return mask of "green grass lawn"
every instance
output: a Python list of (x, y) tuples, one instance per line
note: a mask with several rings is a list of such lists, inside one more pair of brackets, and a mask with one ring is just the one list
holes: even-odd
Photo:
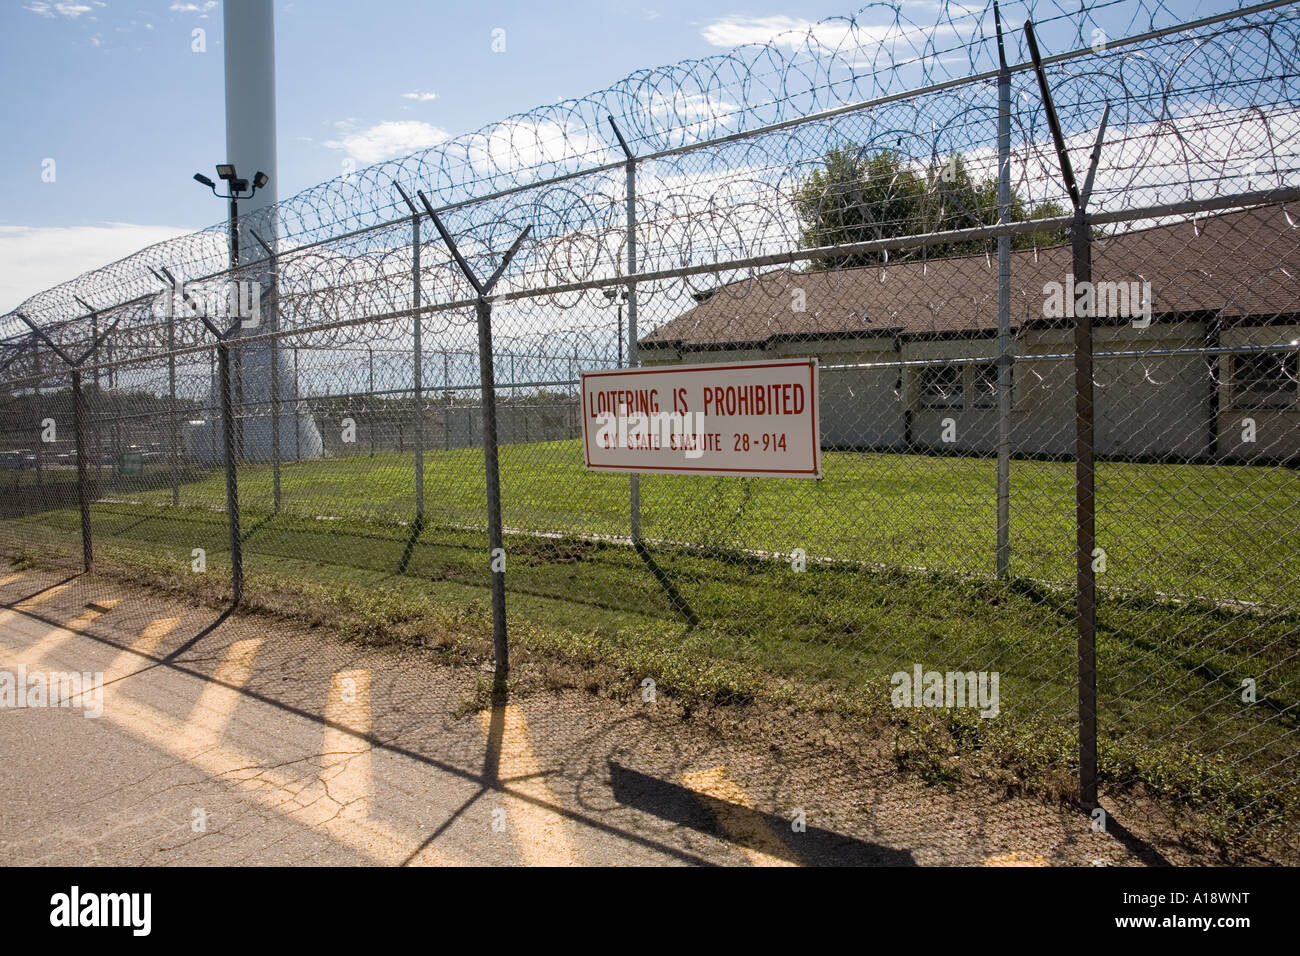
[[(994, 578), (995, 462), (976, 458), (829, 453), (822, 482), (644, 476), (641, 485), (644, 530), (660, 568), (700, 621), (693, 629), (630, 546), (600, 537), (627, 535), (628, 478), (584, 472), (576, 441), (502, 447), (502, 475), (512, 639), (519, 646), (613, 667), (631, 682), (652, 675), (667, 690), (721, 700), (810, 692), (867, 711), (888, 702), (889, 675), (918, 663), (937, 670), (995, 670), (1001, 674), (1002, 715), (974, 725), (953, 714), (953, 735), (1030, 774), (1071, 767), (1074, 759), (1073, 469), (1070, 463), (1012, 463), (1012, 577)], [(1101, 463), (1098, 470), (1098, 541), (1108, 552), (1097, 621), (1104, 773), (1113, 784), (1137, 781), (1194, 803), (1213, 805), (1248, 827), (1295, 803), (1300, 675), (1300, 483), (1285, 468)], [(408, 456), (366, 456), (283, 466), (281, 514), (273, 514), (270, 468), (244, 465), (239, 483), (250, 591), (278, 591), (356, 611), (378, 631), (456, 626), (482, 629), (488, 582), (481, 450), (426, 454), (426, 522), (414, 536), (413, 464)], [(224, 476), (216, 471), (183, 484), (179, 509), (156, 477), (108, 480), (92, 513), (98, 554), (185, 580), (193, 547), (207, 550), (211, 576), (227, 574)], [(0, 523), (0, 535), (25, 547), (75, 553), (79, 540), (76, 508), (60, 507)], [(760, 554), (797, 549), (808, 553), (808, 570)], [(1246, 677), (1257, 681), (1260, 703), (1243, 706), (1239, 688)]]
[[(881, 565), (989, 575), (995, 568), (996, 465), (992, 459), (884, 454), (828, 453), (823, 481), (646, 476), (640, 481), (645, 536), (726, 549), (790, 552), (800, 547), (812, 558), (846, 559)], [(1097, 541), (1106, 550), (1106, 572), (1098, 577), (1101, 586), (1232, 601), (1300, 606), (1300, 479), (1287, 467), (1100, 463), (1097, 476)], [(506, 446), (501, 449), (503, 510), (506, 525), (521, 530), (586, 535), (628, 535), (628, 479), (584, 471), (578, 441)], [(286, 465), (282, 471), (282, 509), (288, 514), (406, 520), (414, 516), (414, 466), (411, 456), (377, 455)], [(1011, 468), (1012, 571), (1018, 576), (1067, 585), (1073, 582), (1074, 514), (1073, 464), (1017, 460)], [(484, 520), (482, 451), (464, 449), (426, 455), (425, 502), (431, 524), (480, 526)], [(271, 468), (246, 464), (239, 479), (241, 509), (250, 517), (267, 513), (273, 504)], [(225, 507), (224, 474), (218, 472), (184, 485), (181, 503)], [(171, 501), (167, 487), (134, 492), (129, 479), (107, 480), (104, 493), (158, 504)]]

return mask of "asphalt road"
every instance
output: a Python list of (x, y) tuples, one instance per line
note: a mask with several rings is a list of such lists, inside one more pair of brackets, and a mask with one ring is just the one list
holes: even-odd
[(901, 777), (891, 766), (823, 735), (820, 729), (728, 730), (725, 722), (687, 719), (669, 701), (648, 702), (632, 687), (623, 701), (578, 690), (537, 691), (501, 709), (478, 711), (468, 704), (487, 676), (479, 669), (440, 663), (426, 650), (357, 645), (321, 628), (298, 629), (257, 616), (225, 615), (88, 577), (47, 571), (0, 571), (0, 671), (29, 689), (59, 673), (102, 675), (102, 694), (64, 684), (51, 695), (66, 706), (0, 706), (0, 864), (350, 865), (802, 865), (825, 864), (1111, 865), (1137, 862), (1132, 845), (1090, 830), (1087, 819), (1068, 808), (966, 788), (953, 793)]

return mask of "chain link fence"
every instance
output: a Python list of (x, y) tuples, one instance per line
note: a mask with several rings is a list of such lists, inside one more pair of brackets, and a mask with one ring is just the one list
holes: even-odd
[[(659, 72), (317, 188), (239, 223), (262, 253), (228, 269), (220, 230), (157, 246), (30, 300), (4, 318), (0, 541), (12, 556), (274, 605), (341, 613), (386, 634), (492, 633), (501, 681), (507, 649), (563, 657), (697, 700), (831, 708), (888, 727), (897, 765), (939, 784), (968, 776), (1078, 799), (1103, 827), (1108, 813), (1137, 814), (1279, 859), (1296, 859), (1300, 593), (1299, 237), (1300, 17), (1289, 3), (1201, 10), (1195, 20), (1160, 3), (1006, 4), (1000, 11), (941, 5), (935, 23), (915, 24), (887, 4), (725, 57)], [(787, 358), (819, 361), (821, 480), (592, 473), (582, 464), (582, 371)]]

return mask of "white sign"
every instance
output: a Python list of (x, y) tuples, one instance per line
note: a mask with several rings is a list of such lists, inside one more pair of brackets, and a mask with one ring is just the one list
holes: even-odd
[(583, 448), (588, 470), (780, 477), (821, 478), (817, 358), (625, 369), (582, 373)]

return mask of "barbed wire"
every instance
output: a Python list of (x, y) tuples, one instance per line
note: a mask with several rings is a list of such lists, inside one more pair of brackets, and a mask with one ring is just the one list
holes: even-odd
[[(881, 3), (718, 56), (636, 73), (605, 91), (520, 114), (428, 150), (340, 177), (244, 217), (240, 229), (275, 239), (279, 253), (273, 277), (265, 261), (247, 261), (236, 273), (275, 296), (274, 329), (307, 335), (299, 344), (408, 343), (409, 322), (339, 326), (343, 320), (378, 319), (412, 309), (411, 226), (396, 187), (423, 191), (440, 207), (471, 264), (483, 271), (525, 225), (533, 231), (502, 284), (502, 292), (604, 277), (614, 281), (625, 272), (624, 169), (608, 125), (613, 116), (638, 159), (638, 237), (641, 271), (700, 262), (724, 262), (796, 248), (806, 237), (797, 197), (835, 149), (864, 161), (888, 153), (908, 181), (921, 184), (924, 223), (907, 223), (877, 212), (872, 235), (897, 235), (947, 224), (994, 222), (997, 207), (989, 190), (945, 195), (942, 167), (958, 156), (966, 179), (980, 185), (993, 174), (997, 103), (988, 73), (998, 65), (991, 7), (942, 2), (933, 4), (934, 22)], [(1189, 14), (1225, 15), (1245, 5), (1208, 4), (1173, 12), (1166, 3), (1117, 1), (1075, 7), (1053, 1), (1004, 4), (1008, 59), (1026, 61), (1018, 23), (1031, 17), (1058, 54), (1077, 54), (1050, 67), (1069, 146), (1087, 147), (1102, 111), (1110, 103), (1112, 130), (1098, 175), (1096, 209), (1218, 195), (1285, 182), (1296, 167), (1295, 73), (1300, 32), (1293, 9), (1275, 4), (1243, 16), (1178, 30)], [(164, 242), (28, 299), (18, 311), (66, 344), (85, 343), (112, 322), (120, 361), (205, 342), (207, 331), (157, 276), (164, 267), (198, 298), (219, 304), (229, 293), (225, 225)], [(1065, 199), (1032, 74), (1018, 72), (1013, 93), (1013, 192), (1031, 208), (1057, 208)], [(426, 303), (466, 300), (474, 293), (428, 229), (422, 241), (421, 287)], [(550, 298), (557, 317), (546, 334), (584, 335), (600, 325), (589, 292)], [(431, 320), (430, 341), (465, 338), (466, 313)], [(25, 328), (13, 313), (0, 318), (0, 337), (22, 337)], [(887, 191), (862, 204), (883, 211), (897, 196)], [(1117, 32), (1160, 35), (1126, 44)], [(649, 283), (645, 295), (667, 294), (666, 285)]]

